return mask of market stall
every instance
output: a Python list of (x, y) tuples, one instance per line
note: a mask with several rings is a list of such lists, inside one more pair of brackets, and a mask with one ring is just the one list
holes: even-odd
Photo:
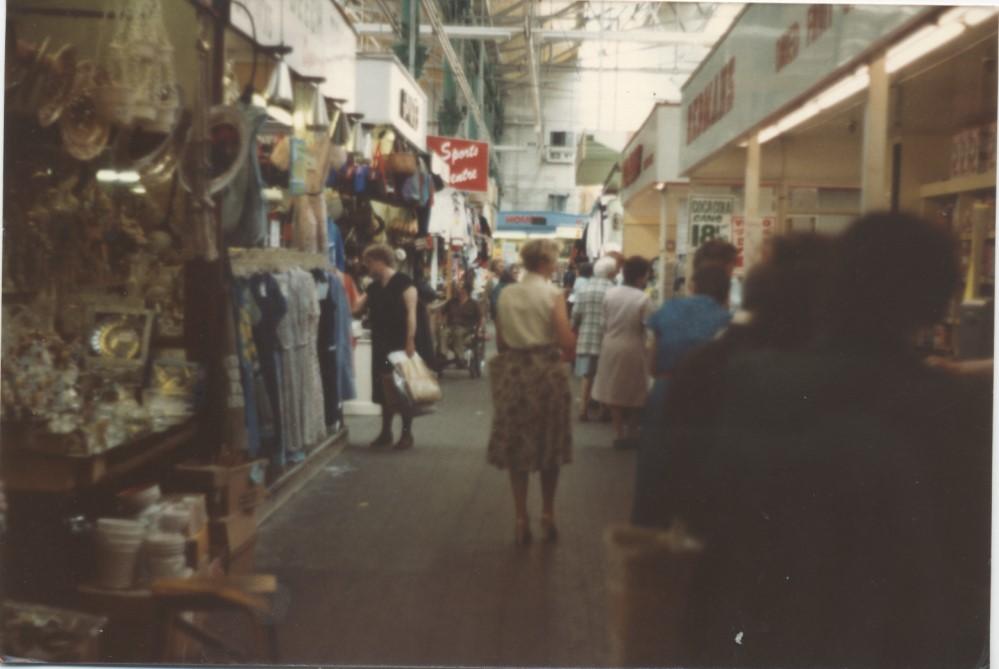
[[(3, 582), (5, 595), (26, 605), (3, 618), (6, 632), (39, 623), (82, 635), (76, 651), (52, 655), (37, 647), (38, 659), (85, 662), (150, 660), (155, 581), (251, 569), (254, 541), (269, 482), (279, 486), (306, 457), (343, 438), (341, 404), (352, 392), (349, 299), (326, 240), (325, 168), (337, 142), (339, 101), (326, 98), (314, 71), (296, 71), (290, 100), (280, 95), (284, 35), (267, 45), (233, 27), (237, 3), (106, 0), (80, 10), (47, 0), (9, 5), (5, 102), (2, 477), (6, 505)], [(99, 644), (85, 644), (94, 619), (32, 608), (40, 603), (106, 616)], [(331, 12), (316, 28), (326, 30), (341, 16), (333, 3), (318, 3)], [(272, 139), (288, 152), (287, 162), (262, 148)], [(269, 110), (294, 110), (290, 124)]]
[[(995, 178), (994, 161), (996, 11), (991, 8), (893, 7), (889, 13), (872, 6), (839, 5), (785, 6), (754, 5), (746, 8), (683, 88), (682, 172), (691, 179), (691, 193), (710, 197), (698, 209), (723, 215), (712, 232), (728, 236), (741, 247), (743, 266), (753, 263), (767, 234), (799, 230), (835, 234), (862, 212), (880, 209), (909, 210), (935, 218), (961, 235), (967, 279), (965, 303), (992, 294)], [(956, 303), (950, 318), (927, 337), (927, 349), (955, 354), (961, 308)]]

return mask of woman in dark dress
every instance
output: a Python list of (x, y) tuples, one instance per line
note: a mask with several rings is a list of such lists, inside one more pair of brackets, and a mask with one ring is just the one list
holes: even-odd
[[(377, 244), (367, 248), (363, 255), (363, 263), (374, 280), (355, 307), (356, 315), (368, 308), (372, 337), (372, 374), (373, 402), (382, 405), (382, 431), (370, 445), (375, 448), (393, 444), (392, 423), (396, 412), (402, 416), (403, 426), (402, 435), (393, 448), (403, 450), (413, 447), (412, 424), (413, 416), (399, 399), (392, 379), (392, 367), (388, 359), (390, 353), (403, 350), (411, 357), (417, 352), (417, 344), (428, 341), (427, 336), (419, 336), (420, 329), (426, 332), (430, 329), (425, 317), (420, 319), (417, 289), (412, 279), (407, 275), (396, 271), (394, 250), (387, 245)], [(426, 360), (432, 359), (432, 350), (419, 350), (420, 355)]]

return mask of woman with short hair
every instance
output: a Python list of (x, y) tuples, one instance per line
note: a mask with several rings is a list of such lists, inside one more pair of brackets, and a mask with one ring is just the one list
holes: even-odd
[(518, 544), (529, 544), (532, 538), (526, 510), (529, 472), (540, 471), (543, 505), (541, 523), (544, 541), (552, 542), (558, 538), (554, 518), (554, 501), (561, 466), (572, 461), (572, 446), (570, 412), (571, 402), (568, 367), (563, 360), (571, 356), (575, 343), (561, 290), (549, 280), (557, 265), (558, 247), (552, 240), (540, 239), (527, 242), (520, 251), (526, 273), (521, 282), (505, 286), (498, 300), (496, 331), (499, 354), (488, 362), (494, 409), (487, 459), (491, 464), (509, 471), (515, 511), (515, 539)]
[(372, 400), (382, 406), (382, 430), (370, 447), (382, 447), (392, 445), (392, 423), (396, 412), (402, 416), (402, 435), (393, 448), (399, 451), (413, 447), (412, 424), (413, 417), (399, 397), (393, 381), (392, 366), (388, 359), (390, 353), (403, 349), (411, 358), (417, 351), (417, 343), (421, 344), (420, 356), (427, 360), (433, 360), (432, 344), (428, 347), (425, 343), (432, 341), (429, 336), (429, 324), (424, 310), (418, 308), (418, 291), (412, 279), (406, 274), (396, 271), (396, 252), (387, 244), (375, 244), (364, 250), (362, 262), (374, 280), (355, 306), (354, 312), (357, 316), (368, 309), (372, 336)]
[(625, 448), (634, 445), (634, 418), (645, 404), (649, 381), (648, 363), (645, 342), (646, 336), (645, 323), (652, 310), (652, 303), (644, 291), (651, 269), (650, 262), (639, 256), (632, 256), (623, 263), (623, 285), (608, 288), (603, 300), (605, 329), (599, 357), (599, 363), (593, 385), (592, 398), (610, 407), (616, 438), (613, 444), (615, 448)]

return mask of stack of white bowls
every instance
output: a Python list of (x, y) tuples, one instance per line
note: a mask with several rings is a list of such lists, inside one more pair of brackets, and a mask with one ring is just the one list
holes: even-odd
[(145, 525), (135, 521), (107, 518), (98, 519), (96, 536), (98, 584), (103, 587), (111, 589), (126, 589), (132, 587), (135, 580), (138, 557), (145, 535)]
[(190, 528), (192, 521), (192, 512), (186, 501), (177, 501), (169, 504), (164, 507), (159, 516), (159, 528), (163, 531), (169, 533), (190, 534)]
[(162, 494), (159, 485), (151, 485), (144, 488), (135, 489), (127, 491), (119, 495), (127, 513), (131, 515), (140, 515), (148, 508), (160, 500)]
[(146, 537), (145, 548), (146, 563), (150, 579), (173, 578), (185, 577), (187, 574), (185, 552), (185, 537), (177, 533), (158, 532), (150, 534)]

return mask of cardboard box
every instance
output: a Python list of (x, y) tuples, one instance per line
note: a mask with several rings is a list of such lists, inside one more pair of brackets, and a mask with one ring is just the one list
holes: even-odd
[(250, 574), (255, 573), (255, 552), (256, 536), (235, 553), (229, 557), (226, 572), (231, 575), (236, 574)]
[(210, 533), (211, 553), (212, 557), (222, 557), (224, 564), (255, 540), (257, 528), (256, 511), (248, 514), (238, 513), (222, 518), (213, 519), (210, 524)]
[(196, 492), (205, 494), (208, 512), (212, 518), (221, 518), (236, 514), (237, 512), (250, 513), (266, 498), (267, 492), (265, 484), (266, 460), (257, 460), (231, 467), (213, 465), (179, 465), (175, 467), (168, 484), (169, 489), (173, 492)]
[(188, 567), (199, 572), (210, 559), (210, 543), (209, 526), (205, 525), (204, 527), (188, 539), (185, 546), (185, 554)]

